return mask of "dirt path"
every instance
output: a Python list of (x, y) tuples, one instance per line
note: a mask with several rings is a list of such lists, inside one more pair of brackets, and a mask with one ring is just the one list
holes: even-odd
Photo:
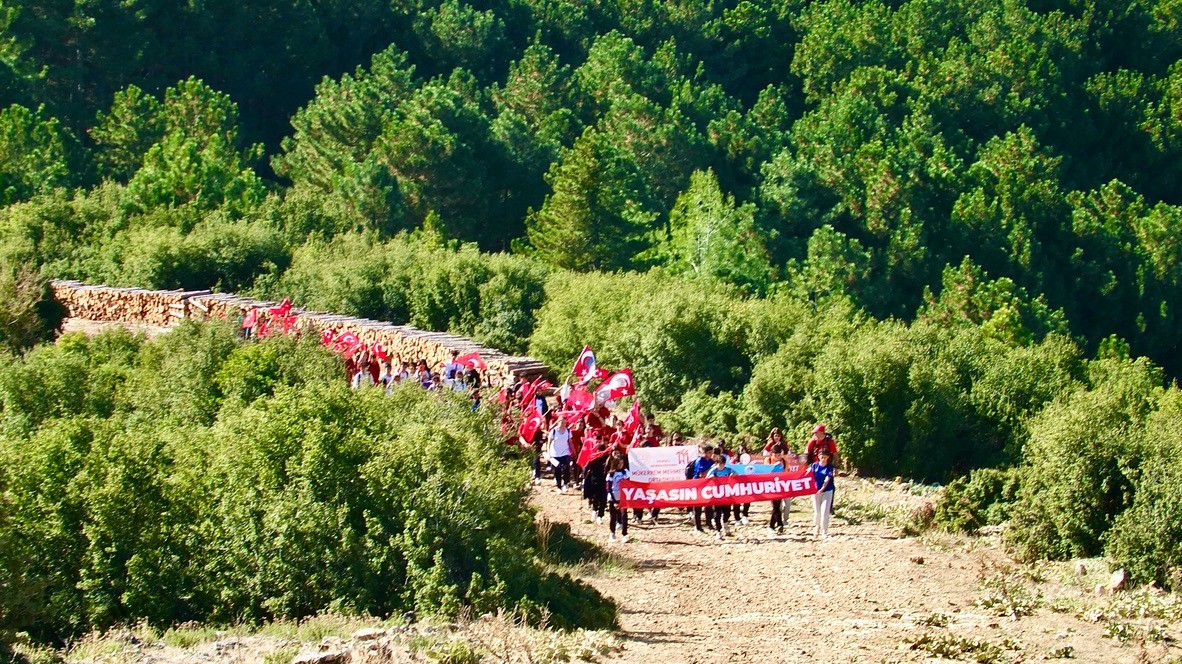
[[(631, 528), (632, 542), (607, 544), (607, 526), (593, 523), (580, 497), (555, 494), (549, 485), (534, 489), (542, 518), (572, 524), (572, 533), (603, 545), (625, 561), (622, 569), (607, 569), (588, 575), (586, 580), (619, 603), (625, 648), (618, 661), (643, 663), (773, 661), (862, 662), (938, 660), (934, 653), (958, 655), (969, 661), (1026, 661), (1070, 654), (1076, 661), (1111, 662), (1168, 661), (1182, 652), (1170, 643), (1125, 643), (1104, 636), (1105, 624), (1084, 620), (1089, 602), (1105, 605), (1119, 598), (1099, 598), (1084, 589), (1109, 576), (1101, 561), (1088, 562), (1089, 575), (1076, 579), (1071, 565), (1060, 566), (1070, 578), (1040, 578), (1036, 571), (1009, 601), (1021, 608), (1027, 585), (1031, 597), (1042, 597), (1032, 615), (1014, 619), (979, 604), (981, 579), (1013, 572), (1011, 583), (1018, 584), (1018, 568), (989, 539), (903, 538), (882, 514), (905, 511), (916, 500), (898, 487), (846, 480), (844, 497), (828, 541), (812, 540), (811, 504), (796, 499), (786, 534), (772, 537), (765, 526), (771, 511), (765, 503), (753, 506), (750, 525), (737, 527), (734, 536), (719, 542), (712, 536), (695, 534), (680, 512), (662, 516), (662, 523)], [(1181, 636), (1176, 619), (1165, 632), (1165, 638)], [(857, 524), (856, 515), (881, 517)]]

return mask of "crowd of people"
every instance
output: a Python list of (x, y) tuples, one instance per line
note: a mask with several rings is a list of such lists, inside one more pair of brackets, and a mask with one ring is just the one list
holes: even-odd
[[(506, 434), (532, 453), (534, 484), (545, 484), (547, 471), (552, 477), (555, 493), (579, 495), (585, 501), (596, 524), (607, 522), (609, 542), (628, 542), (629, 526), (660, 524), (661, 509), (624, 509), (621, 505), (621, 482), (630, 477), (628, 450), (635, 447), (679, 446), (689, 443), (680, 432), (665, 433), (652, 414), (640, 415), (636, 402), (627, 416), (620, 417), (607, 404), (578, 412), (567, 405), (569, 382), (560, 389), (545, 391), (531, 389), (531, 382), (522, 380), (507, 389), (506, 398), (497, 399), (502, 405), (502, 427)], [(733, 449), (723, 437), (698, 443), (698, 456), (685, 467), (685, 479), (723, 477), (736, 473), (730, 464), (764, 463), (772, 471), (809, 469), (819, 490), (813, 496), (813, 536), (827, 540), (833, 505), (837, 445), (831, 433), (820, 423), (796, 453), (779, 428), (771, 430), (761, 451), (745, 436)], [(751, 503), (721, 507), (707, 506), (689, 508), (672, 518), (720, 540), (733, 534), (732, 526), (751, 524)], [(771, 501), (771, 514), (766, 526), (769, 535), (783, 534), (791, 509), (791, 499)], [(527, 412), (540, 414), (541, 422), (534, 426), (515, 426)]]
[[(580, 495), (586, 502), (597, 525), (608, 519), (609, 541), (627, 542), (629, 525), (647, 523), (657, 525), (661, 509), (632, 509), (630, 515), (621, 505), (621, 482), (630, 478), (628, 449), (684, 445), (688, 442), (680, 432), (665, 433), (652, 414), (641, 414), (639, 400), (633, 400), (628, 414), (622, 417), (613, 411), (617, 397), (634, 395), (629, 369), (612, 374), (596, 368), (593, 353), (586, 346), (567, 381), (558, 389), (543, 378), (524, 378), (500, 387), (495, 399), (501, 408), (501, 427), (507, 442), (515, 441), (532, 453), (534, 482), (540, 485), (547, 470), (552, 476), (556, 493)], [(772, 471), (809, 469), (819, 490), (813, 495), (813, 537), (827, 539), (833, 503), (837, 449), (833, 436), (819, 423), (797, 454), (779, 428), (772, 428), (760, 452), (747, 435), (732, 450), (725, 439), (703, 440), (698, 445), (698, 456), (685, 467), (685, 479), (717, 478), (735, 474), (732, 463), (746, 465), (759, 460)], [(408, 381), (427, 390), (467, 392), (474, 411), (481, 408), (483, 391), (490, 388), (478, 369), (484, 367), (476, 353), (463, 356), (452, 350), (450, 360), (432, 369), (426, 360), (402, 361), (386, 353), (379, 344), (366, 345), (350, 333), (325, 330), (321, 343), (342, 355), (352, 389), (378, 388), (388, 391)], [(731, 535), (731, 523), (749, 525), (752, 503), (723, 506), (702, 506), (685, 509), (684, 519), (697, 533), (712, 533), (719, 540)], [(242, 338), (257, 338), (293, 331), (288, 299), (277, 307), (249, 312), (240, 320)], [(771, 500), (768, 534), (782, 534), (788, 525), (792, 499)], [(593, 393), (587, 387), (598, 379), (603, 381)]]

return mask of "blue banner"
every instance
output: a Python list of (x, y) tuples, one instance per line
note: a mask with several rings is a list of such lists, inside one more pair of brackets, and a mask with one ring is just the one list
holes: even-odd
[(741, 475), (764, 474), (783, 471), (783, 466), (779, 464), (753, 463), (744, 464), (732, 463), (727, 466), (736, 473)]

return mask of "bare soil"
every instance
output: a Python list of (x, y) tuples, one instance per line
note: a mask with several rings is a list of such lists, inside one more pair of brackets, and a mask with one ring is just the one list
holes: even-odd
[[(1104, 636), (1109, 623), (1093, 614), (1138, 600), (1094, 593), (1096, 584), (1109, 582), (1110, 571), (1102, 560), (1035, 568), (1019, 566), (1006, 555), (996, 537), (960, 538), (932, 535), (920, 538), (900, 536), (901, 517), (924, 499), (910, 495), (903, 485), (845, 478), (838, 483), (838, 508), (827, 541), (813, 539), (811, 500), (794, 499), (788, 530), (775, 537), (765, 528), (771, 512), (768, 503), (753, 505), (749, 525), (739, 525), (723, 540), (695, 533), (680, 510), (663, 512), (657, 525), (630, 526), (628, 543), (607, 543), (608, 527), (594, 523), (581, 496), (555, 493), (549, 483), (533, 489), (541, 519), (571, 523), (573, 535), (598, 542), (614, 554), (620, 564), (589, 568), (583, 579), (619, 603), (624, 649), (612, 660), (626, 662), (738, 662), (745, 661), (890, 662), (937, 661), (937, 652), (970, 661), (1012, 662), (1066, 658), (1087, 662), (1170, 661), (1180, 656), (1178, 613), (1173, 613), (1147, 638), (1152, 620), (1124, 624), (1127, 642)], [(1007, 589), (990, 606), (988, 589), (981, 589), (983, 579), (1007, 579)], [(1141, 601), (1175, 607), (1174, 598), (1142, 591)], [(1019, 616), (1004, 615), (1008, 606)]]

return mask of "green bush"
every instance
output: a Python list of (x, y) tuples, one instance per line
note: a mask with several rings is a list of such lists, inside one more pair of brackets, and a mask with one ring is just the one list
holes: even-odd
[(711, 394), (736, 390), (744, 384), (750, 371), (750, 360), (745, 351), (745, 338), (748, 327), (745, 304), (734, 288), (706, 282), (685, 282), (655, 270), (648, 273), (596, 274), (557, 273), (547, 282), (545, 303), (538, 312), (536, 326), (530, 341), (530, 353), (546, 361), (562, 378), (585, 344), (592, 345), (601, 368), (631, 367), (636, 377), (637, 393), (647, 409), (674, 410), (687, 392), (709, 382)]
[(934, 522), (946, 530), (972, 534), (985, 525), (999, 525), (1008, 520), (1010, 508), (1016, 497), (1019, 474), (1017, 469), (982, 468), (972, 471), (969, 475), (958, 478), (946, 486), (935, 505)]
[(1182, 586), (1182, 455), (1182, 393), (1175, 386), (1162, 398), (1162, 407), (1149, 416), (1142, 435), (1146, 449), (1141, 475), (1131, 507), (1116, 517), (1111, 529), (1105, 536), (1105, 554), (1111, 557), (1114, 563), (1128, 570), (1134, 579), (1144, 582), (1154, 581), (1177, 590)]
[(548, 269), (528, 259), (499, 254), (482, 254), (472, 245), (453, 247), (432, 242), (426, 237), (399, 236), (383, 240), (375, 234), (347, 233), (325, 240), (312, 241), (294, 251), (292, 264), (275, 283), (267, 285), (260, 294), (276, 298), (287, 296), (308, 307), (474, 337), (491, 345), (510, 352), (522, 352), (534, 324), (534, 311), (541, 306)]
[(478, 612), (509, 608), (565, 626), (606, 627), (615, 624), (615, 608), (587, 585), (546, 572), (537, 553), (532, 512), (526, 506), (527, 469), (500, 444), (491, 415), (472, 412), (462, 395), (434, 394), (409, 386), (387, 396), (380, 390), (354, 392), (346, 386), (335, 358), (312, 339), (275, 338), (241, 345), (229, 324), (188, 324), (147, 343), (120, 332), (91, 339), (69, 335), (57, 346), (37, 348), (22, 361), (10, 357), (0, 370), (4, 423), (0, 433), (0, 579), (10, 591), (0, 598), (0, 630), (27, 630), (41, 639), (58, 638), (144, 619), (159, 626), (194, 620), (229, 622), (299, 617), (326, 610), (386, 616), (407, 611), (454, 616), (463, 606)]
[(1013, 508), (1013, 518), (1005, 538), (1023, 558), (1063, 558), (1100, 555), (1102, 539), (1119, 515), (1131, 505), (1139, 482), (1145, 447), (1144, 422), (1161, 394), (1161, 372), (1145, 359), (1134, 361), (1113, 359), (1094, 361), (1089, 366), (1090, 384), (1064, 395), (1033, 418), (1028, 427), (1030, 438), (1025, 442), (1018, 499)]

